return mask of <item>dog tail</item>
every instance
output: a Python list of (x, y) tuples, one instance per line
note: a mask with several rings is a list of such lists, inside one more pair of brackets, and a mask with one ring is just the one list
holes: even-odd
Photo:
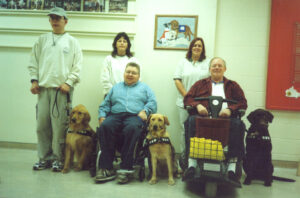
[(271, 177), (275, 180), (287, 182), (295, 182), (295, 180), (287, 178), (275, 176), (273, 176)]

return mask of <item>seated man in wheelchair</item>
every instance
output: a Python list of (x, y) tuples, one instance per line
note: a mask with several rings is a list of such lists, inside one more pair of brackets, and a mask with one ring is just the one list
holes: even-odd
[[(227, 157), (228, 161), (228, 178), (239, 183), (239, 179), (235, 172), (236, 168), (236, 162), (242, 159), (244, 152), (244, 138), (245, 126), (243, 122), (238, 118), (239, 110), (242, 109), (246, 110), (247, 106), (247, 101), (241, 88), (236, 82), (228, 79), (224, 75), (226, 68), (226, 64), (224, 60), (218, 57), (214, 57), (210, 62), (209, 70), (211, 76), (205, 79), (197, 81), (191, 88), (184, 99), (184, 107), (190, 107), (190, 115), (185, 123), (186, 141), (186, 151), (185, 156), (189, 156), (190, 138), (195, 136), (195, 118), (200, 116), (207, 117), (212, 112), (209, 112), (209, 100), (197, 100), (194, 98), (199, 97), (220, 96), (224, 99), (232, 100), (236, 103), (225, 102), (222, 104), (222, 108), (217, 116), (223, 118), (230, 118), (228, 144), (228, 153)], [(197, 160), (189, 157), (188, 162), (188, 168), (185, 172), (183, 180), (192, 179), (194, 176), (197, 165)]]
[(125, 69), (124, 76), (124, 82), (118, 83), (112, 88), (99, 107), (99, 113), (98, 117), (100, 126), (97, 131), (97, 135), (100, 143), (101, 153), (99, 163), (99, 169), (95, 178), (96, 182), (103, 182), (115, 179), (116, 177), (116, 172), (113, 168), (113, 163), (115, 155), (115, 151), (117, 140), (116, 136), (121, 136), (123, 143), (120, 150), (121, 158), (120, 170), (118, 172), (117, 179), (119, 183), (128, 183), (128, 174), (133, 172), (133, 160), (135, 145), (143, 131), (143, 126), (149, 114), (156, 113), (157, 109), (157, 105), (155, 96), (153, 92), (146, 84), (139, 81), (140, 75), (140, 68), (138, 64), (134, 63), (128, 63)]

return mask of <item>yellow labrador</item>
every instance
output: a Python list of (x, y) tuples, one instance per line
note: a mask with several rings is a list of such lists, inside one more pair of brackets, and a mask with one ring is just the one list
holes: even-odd
[(149, 149), (151, 156), (152, 172), (152, 176), (149, 182), (151, 184), (157, 183), (157, 172), (164, 172), (160, 169), (167, 167), (168, 171), (168, 185), (174, 185), (175, 183), (173, 176), (174, 173), (177, 173), (177, 164), (175, 160), (175, 152), (174, 148), (171, 144), (168, 133), (166, 130), (166, 125), (170, 125), (167, 117), (163, 115), (159, 114), (151, 114), (148, 119), (148, 124), (149, 122), (148, 128), (149, 132), (146, 138), (149, 143)]

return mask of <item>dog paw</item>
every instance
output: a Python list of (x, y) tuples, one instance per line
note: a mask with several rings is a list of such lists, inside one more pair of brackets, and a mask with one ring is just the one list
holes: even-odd
[(271, 187), (271, 182), (266, 182), (265, 181), (264, 186), (269, 187)]
[(60, 172), (64, 173), (68, 173), (70, 171), (68, 169), (64, 169)]
[(175, 185), (175, 181), (173, 179), (169, 179), (168, 181), (168, 185)]
[(149, 181), (149, 185), (150, 183), (152, 185), (157, 183), (157, 180), (156, 179), (152, 179)]
[(81, 171), (82, 169), (83, 168), (78, 166), (74, 168), (74, 171)]
[(250, 185), (251, 184), (251, 180), (245, 179), (243, 183), (245, 185)]

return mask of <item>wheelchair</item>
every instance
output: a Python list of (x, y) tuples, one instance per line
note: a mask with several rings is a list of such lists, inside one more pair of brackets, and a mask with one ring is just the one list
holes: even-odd
[[(144, 181), (145, 177), (145, 158), (149, 155), (148, 150), (145, 145), (146, 145), (147, 126), (145, 123), (143, 126), (143, 131), (137, 142), (136, 142), (133, 154), (133, 167), (138, 176), (138, 178), (140, 182)], [(118, 163), (120, 159), (120, 153), (123, 143), (122, 139), (122, 135), (117, 135), (116, 139), (115, 150), (115, 162)], [(96, 162), (95, 171), (95, 175), (99, 168), (100, 158), (101, 152), (101, 148), (99, 140), (98, 134), (97, 132), (96, 152), (96, 157), (95, 164)], [(98, 126), (96, 131), (100, 131)], [(95, 180), (95, 183), (101, 183), (99, 182)]]
[[(187, 161), (189, 157), (197, 159), (197, 165), (194, 177), (185, 181), (200, 182), (205, 184), (205, 195), (208, 197), (212, 197), (216, 196), (217, 188), (217, 184), (228, 184), (234, 187), (241, 187), (241, 184), (228, 178), (228, 167), (229, 163), (228, 152), (228, 144), (230, 123), (230, 119), (224, 119), (218, 118), (218, 114), (222, 107), (222, 103), (225, 102), (236, 103), (236, 101), (225, 99), (219, 96), (211, 96), (209, 97), (205, 97), (195, 98), (195, 100), (208, 100), (210, 116), (210, 118), (195, 115), (195, 124), (194, 122), (195, 130), (195, 136), (201, 138), (206, 138), (201, 140), (202, 142), (211, 139), (211, 142), (217, 142), (221, 143), (222, 147), (222, 151), (223, 158), (220, 156), (212, 157), (213, 150), (209, 151), (209, 156), (204, 156), (207, 154), (199, 155), (195, 155), (191, 156), (191, 147), (186, 144), (188, 149), (185, 153), (185, 157), (179, 159), (179, 164), (184, 171), (187, 167), (188, 161)], [(242, 164), (241, 160), (237, 160), (235, 173), (240, 178), (242, 174)], [(245, 110), (240, 110), (237, 117), (241, 124), (242, 132), (245, 133), (245, 124), (241, 121), (241, 117), (245, 114)], [(186, 107), (190, 115), (196, 110), (190, 107)], [(189, 137), (186, 133), (186, 142)], [(196, 144), (195, 142), (189, 143), (192, 144)], [(211, 148), (213, 148), (213, 144), (211, 144)], [(206, 145), (203, 146), (207, 149)], [(218, 150), (214, 153), (217, 154)], [(198, 147), (199, 145), (202, 143), (198, 143)]]

